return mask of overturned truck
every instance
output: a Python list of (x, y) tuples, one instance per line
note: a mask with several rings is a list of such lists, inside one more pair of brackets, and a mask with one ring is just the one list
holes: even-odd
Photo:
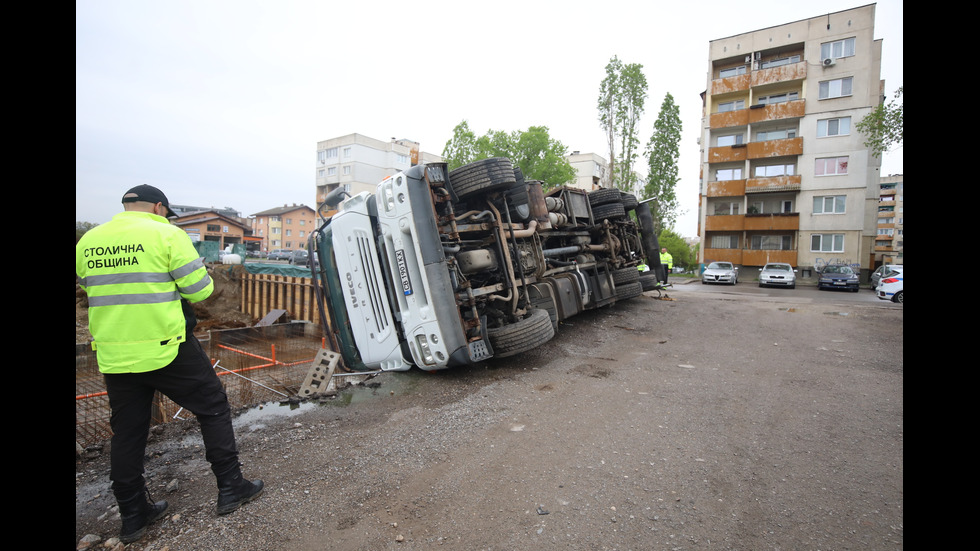
[(639, 266), (659, 267), (659, 250), (649, 209), (638, 205), (635, 196), (613, 189), (585, 190), (560, 186), (545, 193), (541, 181), (526, 180), (507, 158), (490, 158), (449, 171), (445, 163), (419, 165), (381, 181), (375, 192), (344, 197), (336, 189), (325, 203), (338, 209), (311, 238), (311, 264), (316, 278), (321, 318), (333, 346), (350, 370), (438, 370), (521, 353), (545, 343), (555, 335), (559, 322), (580, 312), (640, 296), (643, 291), (658, 287), (656, 269), (640, 273)]

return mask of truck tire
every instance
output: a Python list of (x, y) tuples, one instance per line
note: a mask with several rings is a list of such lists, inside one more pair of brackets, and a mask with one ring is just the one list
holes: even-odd
[(588, 193), (588, 197), (590, 205), (594, 206), (612, 203), (621, 202), (621, 192), (615, 188), (602, 188)]
[(626, 216), (626, 211), (622, 203), (617, 200), (617, 202), (598, 205), (593, 207), (593, 217), (596, 222), (599, 222), (606, 219), (618, 219)]
[(626, 283), (616, 286), (616, 298), (617, 302), (627, 300), (641, 296), (643, 292), (642, 284), (638, 281), (635, 281), (630, 283)]
[(637, 268), (633, 267), (627, 267), (629, 268), (624, 268), (613, 271), (613, 281), (616, 286), (639, 281), (640, 274)]
[(621, 202), (623, 203), (624, 207), (627, 212), (633, 210), (637, 208), (639, 204), (636, 196), (630, 193), (622, 192), (621, 195)]
[(645, 291), (649, 291), (656, 290), (659, 286), (659, 281), (656, 275), (651, 273), (646, 273), (640, 276), (639, 281), (644, 292)]
[(658, 274), (661, 265), (659, 240), (654, 230), (654, 226), (652, 213), (647, 205), (642, 205), (635, 210), (640, 227), (641, 236), (644, 252), (646, 256), (647, 263), (653, 273)]
[(491, 158), (473, 162), (449, 172), (450, 184), (458, 197), (461, 201), (476, 195), (507, 189), (515, 185), (516, 181), (514, 168), (510, 160), (506, 158)]
[(505, 357), (521, 353), (537, 347), (547, 342), (553, 338), (555, 333), (551, 318), (547, 311), (538, 308), (528, 309), (527, 317), (517, 322), (497, 328), (487, 328), (487, 333), (494, 351), (494, 357)]

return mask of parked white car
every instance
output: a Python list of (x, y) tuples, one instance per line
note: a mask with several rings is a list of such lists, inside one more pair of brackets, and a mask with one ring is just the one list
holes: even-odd
[(872, 290), (876, 290), (878, 284), (883, 274), (892, 271), (899, 271), (903, 269), (903, 265), (882, 265), (873, 272), (870, 277), (870, 286)]
[(784, 287), (795, 288), (796, 284), (796, 271), (790, 264), (784, 263), (767, 263), (764, 267), (760, 269), (759, 280), (759, 287), (772, 286), (780, 286)]
[(890, 300), (897, 303), (903, 304), (904, 300), (904, 271), (893, 270), (884, 274), (879, 283), (876, 292), (878, 298), (884, 300)]
[(702, 274), (702, 284), (711, 283), (722, 283), (734, 285), (737, 283), (737, 268), (730, 262), (711, 262)]

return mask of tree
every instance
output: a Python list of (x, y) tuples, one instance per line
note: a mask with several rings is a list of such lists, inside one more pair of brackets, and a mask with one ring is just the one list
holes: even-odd
[(653, 215), (655, 226), (659, 231), (672, 228), (677, 219), (679, 202), (676, 195), (676, 187), (679, 181), (678, 171), (679, 145), (681, 139), (682, 123), (679, 114), (679, 109), (671, 94), (667, 93), (662, 103), (660, 111), (654, 125), (654, 132), (647, 145), (646, 153), (649, 169), (647, 179), (641, 195), (642, 200), (653, 199), (649, 203)]
[(447, 161), (448, 169), (452, 170), (464, 165), (475, 160), (476, 142), (476, 135), (470, 130), (467, 121), (463, 120), (453, 129), (453, 137), (445, 144), (442, 156)]
[(88, 231), (93, 228), (99, 224), (88, 222), (76, 221), (76, 242)]
[[(633, 167), (636, 158), (639, 141), (637, 137), (637, 126), (644, 111), (644, 105), (647, 94), (647, 82), (642, 70), (642, 64), (624, 64), (614, 55), (606, 67), (606, 76), (600, 84), (600, 91), (597, 104), (600, 124), (607, 136), (610, 160), (608, 179), (604, 184), (624, 190), (634, 192), (637, 185), (637, 177)], [(618, 138), (619, 152), (617, 158), (616, 147)]]
[(894, 95), (894, 99), (887, 104), (881, 103), (870, 113), (857, 123), (856, 128), (868, 138), (863, 144), (870, 148), (873, 155), (877, 158), (894, 144), (903, 145), (903, 103), (899, 103), (903, 94), (903, 87), (899, 87)]
[(450, 170), (477, 160), (495, 157), (508, 157), (527, 179), (542, 180), (544, 188), (571, 183), (576, 176), (576, 172), (566, 159), (567, 147), (557, 140), (551, 138), (547, 126), (533, 126), (524, 131), (516, 131), (509, 133), (498, 130), (489, 130), (482, 136), (477, 137), (469, 128), (467, 122), (463, 121), (455, 127), (453, 137), (446, 145), (442, 153)]

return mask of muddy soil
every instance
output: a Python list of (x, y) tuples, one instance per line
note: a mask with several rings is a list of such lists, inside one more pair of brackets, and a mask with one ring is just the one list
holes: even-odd
[[(903, 549), (904, 541), (903, 309), (872, 304), (838, 304), (731, 294), (685, 293), (675, 300), (658, 300), (648, 295), (610, 308), (585, 313), (561, 325), (557, 338), (531, 353), (441, 373), (386, 373), (329, 401), (289, 406), (269, 403), (236, 417), (236, 429), (246, 476), (265, 480), (265, 495), (227, 517), (214, 515), (216, 489), (206, 463), (196, 422), (171, 423), (151, 436), (146, 463), (152, 496), (170, 501), (169, 513), (128, 549), (243, 551), (287, 550), (454, 550)], [(120, 528), (108, 484), (108, 445), (92, 458), (76, 460), (76, 545), (87, 533), (110, 539)]]

